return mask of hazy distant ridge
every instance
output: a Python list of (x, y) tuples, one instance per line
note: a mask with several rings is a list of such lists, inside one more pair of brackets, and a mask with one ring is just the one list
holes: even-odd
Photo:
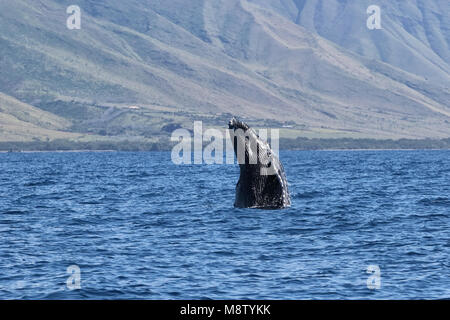
[[(152, 1), (77, 1), (82, 10), (82, 30), (67, 30), (65, 23), (67, 16), (65, 10), (71, 1), (20, 1), (0, 1), (0, 92), (57, 115), (67, 123), (59, 129), (75, 133), (140, 138), (157, 134), (165, 124), (172, 122), (186, 124), (205, 115), (212, 117), (211, 124), (219, 124), (227, 113), (262, 121), (269, 119), (293, 123), (292, 135), (311, 135), (389, 138), (445, 138), (450, 136), (449, 22), (447, 1), (421, 1), (403, 6), (391, 1), (381, 1), (383, 30), (366, 29), (366, 1), (253, 1), (239, 0), (213, 1), (193, 0), (189, 2), (178, 0)], [(138, 105), (141, 111), (115, 110), (107, 108), (126, 108), (131, 105)]]

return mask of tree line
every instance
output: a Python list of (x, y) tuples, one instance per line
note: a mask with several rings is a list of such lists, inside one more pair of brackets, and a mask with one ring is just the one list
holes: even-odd
[[(384, 140), (374, 139), (364, 139), (342, 138), (335, 139), (311, 138), (299, 138), (293, 139), (280, 139), (279, 144), (281, 150), (320, 150), (371, 149), (375, 150), (388, 149), (450, 149), (450, 138), (442, 139), (402, 139), (396, 140), (388, 139)], [(25, 142), (0, 142), (0, 151), (18, 152), (23, 151), (72, 151), (76, 150), (97, 151), (104, 151), (108, 150), (115, 151), (171, 151), (175, 143), (166, 138), (161, 138), (157, 141), (152, 142), (135, 140), (81, 141), (75, 141), (64, 139), (59, 139), (48, 141), (37, 140)]]

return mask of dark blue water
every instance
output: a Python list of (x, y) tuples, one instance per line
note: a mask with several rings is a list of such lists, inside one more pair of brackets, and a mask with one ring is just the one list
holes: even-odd
[[(22, 298), (31, 299), (94, 299), (124, 298), (169, 299), (229, 298), (246, 299), (313, 299), (450, 298), (450, 151), (343, 151), (339, 152), (285, 152), (281, 154), (289, 182), (293, 205), (290, 209), (278, 211), (241, 210), (233, 208), (235, 184), (239, 174), (237, 166), (223, 165), (176, 166), (170, 162), (170, 153), (62, 153), (0, 154), (0, 299)], [(66, 287), (67, 269), (72, 264), (81, 268), (81, 289), (71, 291)], [(381, 270), (379, 289), (368, 289), (366, 268), (376, 264)]]

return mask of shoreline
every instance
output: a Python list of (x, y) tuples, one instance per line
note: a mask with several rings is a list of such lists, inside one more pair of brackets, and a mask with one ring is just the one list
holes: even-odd
[[(131, 152), (169, 152), (172, 150), (112, 150), (114, 149), (107, 150), (91, 150), (87, 149), (85, 150), (81, 149), (79, 150), (28, 150), (14, 151), (0, 150), (0, 154), (17, 153), (98, 153)], [(342, 151), (344, 152), (353, 151), (357, 152), (358, 151), (450, 151), (450, 148), (392, 148), (372, 148), (374, 149), (366, 148), (360, 149), (280, 149), (280, 151), (318, 151), (322, 152), (325, 151), (338, 152)]]
[(122, 152), (124, 151), (119, 151), (110, 149), (112, 150), (55, 150), (51, 151), (47, 150), (28, 150), (14, 151), (10, 151), (0, 150), (0, 153), (84, 153), (91, 152), (96, 153), (105, 152)]

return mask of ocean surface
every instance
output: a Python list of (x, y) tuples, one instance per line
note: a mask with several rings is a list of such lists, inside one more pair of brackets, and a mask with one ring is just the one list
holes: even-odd
[[(174, 165), (168, 152), (128, 153), (0, 153), (0, 299), (394, 299), (421, 299), (450, 298), (450, 151), (300, 151), (280, 153), (288, 179), (293, 206), (289, 209), (274, 211), (233, 208), (235, 186), (240, 172), (237, 165)], [(80, 290), (70, 290), (74, 282), (66, 268), (73, 265), (80, 267)], [(368, 274), (368, 266), (380, 274)]]

